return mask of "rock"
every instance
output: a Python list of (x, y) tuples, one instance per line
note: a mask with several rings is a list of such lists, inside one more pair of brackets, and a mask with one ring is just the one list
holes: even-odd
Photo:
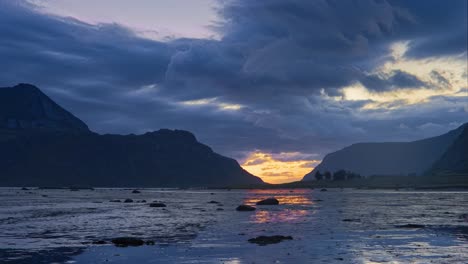
[(324, 200), (318, 199), (312, 201), (316, 202), (322, 202)]
[(221, 202), (213, 201), (211, 201), (207, 203), (211, 204), (218, 204)]
[(165, 207), (167, 206), (163, 203), (155, 202), (151, 203), (150, 202), (150, 207)]
[(137, 194), (141, 193), (141, 192), (135, 189), (135, 190), (132, 191), (133, 194)]
[(328, 191), (328, 190), (324, 188), (319, 191), (323, 192)]
[(255, 207), (247, 205), (240, 205), (235, 209), (238, 211), (255, 211), (256, 209)]
[(359, 222), (362, 220), (358, 219), (344, 219), (341, 221), (346, 222)]
[(115, 200), (110, 200), (110, 202), (121, 202), (121, 200), (117, 199), (113, 199)]
[(146, 203), (146, 200), (138, 200), (140, 201), (136, 201), (139, 203)]
[(394, 227), (401, 228), (423, 228), (426, 226), (419, 224), (406, 224), (404, 225), (397, 225)]
[(133, 203), (133, 200), (131, 199), (126, 199), (125, 198), (124, 203)]
[(282, 242), (284, 240), (292, 240), (293, 238), (292, 236), (288, 236), (277, 235), (273, 236), (261, 236), (254, 238), (248, 240), (248, 242), (257, 244), (261, 246), (264, 246), (270, 244), (274, 244)]
[(30, 190), (29, 189), (25, 187), (22, 187), (21, 190), (26, 191)]
[(149, 240), (144, 243), (147, 245), (155, 245), (155, 242), (151, 240)]
[(140, 246), (144, 244), (145, 242), (142, 240), (138, 238), (128, 237), (120, 237), (118, 238), (112, 239), (112, 241), (111, 242), (117, 246), (121, 247), (134, 246)]
[(107, 242), (103, 240), (99, 240), (95, 241), (92, 241), (92, 244), (98, 245), (102, 245), (107, 244)]
[(276, 198), (272, 197), (270, 198), (268, 198), (260, 201), (255, 204), (259, 205), (278, 205), (279, 203), (279, 202)]
[(459, 219), (464, 220), (462, 221), (468, 222), (468, 214), (463, 214), (459, 216)]

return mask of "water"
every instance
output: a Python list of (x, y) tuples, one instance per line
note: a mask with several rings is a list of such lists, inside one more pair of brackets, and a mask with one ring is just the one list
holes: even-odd
[[(0, 259), (7, 263), (222, 263), (465, 263), (468, 258), (468, 224), (461, 215), (468, 213), (468, 192), (422, 191), (349, 190), (331, 189), (326, 192), (306, 189), (290, 190), (173, 190), (145, 189), (139, 194), (133, 194), (128, 189), (104, 189), (72, 191), (66, 190), (35, 190), (27, 191), (3, 188), (0, 192)], [(110, 245), (91, 245), (91, 241), (112, 239), (121, 236), (132, 236), (155, 241), (155, 246), (120, 248)], [(261, 235), (292, 235), (294, 240), (266, 246), (253, 245), (246, 240)], [(275, 196), (280, 202), (280, 206), (258, 206), (255, 212), (238, 212), (234, 209), (240, 204), (254, 204), (257, 200)], [(109, 200), (127, 198), (137, 201), (145, 199), (148, 203), (113, 203)], [(166, 204), (167, 208), (150, 208), (148, 202), (159, 201)], [(425, 228), (400, 228), (406, 224), (421, 224)], [(207, 203), (213, 200), (222, 204)]]

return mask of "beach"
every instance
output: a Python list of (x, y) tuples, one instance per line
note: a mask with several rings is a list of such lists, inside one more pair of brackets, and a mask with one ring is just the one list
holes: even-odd
[[(85, 190), (20, 188), (1, 188), (0, 193), (0, 257), (4, 263), (464, 263), (468, 257), (468, 223), (466, 218), (468, 199), (468, 191), (397, 190), (327, 189), (216, 190), (140, 189), (135, 193), (130, 189), (89, 189)], [(261, 245), (249, 242), (253, 237), (278, 235), (293, 238), (273, 244)], [(138, 238), (145, 242), (143, 246), (115, 246), (112, 240), (120, 237)], [(279, 200), (280, 205), (254, 205), (258, 201), (272, 196)], [(234, 210), (241, 204), (256, 206), (256, 211), (242, 212)], [(167, 207), (150, 207), (153, 202), (163, 203)]]

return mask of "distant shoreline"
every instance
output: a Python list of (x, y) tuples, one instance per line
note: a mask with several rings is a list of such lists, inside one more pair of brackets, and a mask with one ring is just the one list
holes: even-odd
[(23, 188), (46, 189), (55, 189), (76, 191), (81, 190), (90, 190), (103, 188), (135, 189), (148, 189), (152, 188), (156, 189), (179, 190), (210, 190), (221, 189), (225, 190), (236, 189), (301, 189), (305, 188), (309, 189), (322, 188), (342, 188), (365, 189), (395, 189), (444, 190), (468, 190), (468, 175), (461, 175), (420, 176), (377, 176), (359, 179), (336, 181), (329, 181), (325, 180), (317, 181), (303, 181), (281, 184), (242, 185), (234, 186), (195, 186), (191, 187), (187, 186), (183, 187), (171, 186), (109, 186), (98, 186), (94, 187), (88, 186), (0, 186), (3, 188)]

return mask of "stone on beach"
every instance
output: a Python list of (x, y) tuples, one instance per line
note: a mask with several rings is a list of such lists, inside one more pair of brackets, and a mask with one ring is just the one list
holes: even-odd
[(124, 203), (131, 203), (134, 201), (131, 199), (126, 199), (125, 198)]
[(279, 202), (276, 198), (272, 197), (270, 198), (268, 198), (260, 201), (255, 204), (259, 205), (278, 205), (279, 203)]
[(134, 246), (140, 246), (144, 244), (145, 242), (142, 240), (138, 238), (130, 237), (121, 237), (113, 239), (110, 241), (117, 246), (121, 247)]
[(167, 206), (163, 203), (155, 202), (151, 203), (150, 202), (150, 207), (165, 207)]
[(235, 209), (238, 211), (252, 211), (256, 210), (256, 208), (252, 206), (246, 205), (240, 205)]
[(257, 244), (261, 246), (264, 246), (270, 244), (274, 244), (282, 242), (284, 240), (292, 240), (293, 238), (292, 236), (288, 236), (277, 235), (273, 236), (261, 236), (254, 238), (248, 240), (248, 242)]
[(135, 189), (135, 190), (132, 191), (133, 194), (137, 194), (141, 193), (141, 192)]
[(403, 225), (396, 225), (397, 228), (423, 228), (426, 226), (419, 224), (407, 224)]

